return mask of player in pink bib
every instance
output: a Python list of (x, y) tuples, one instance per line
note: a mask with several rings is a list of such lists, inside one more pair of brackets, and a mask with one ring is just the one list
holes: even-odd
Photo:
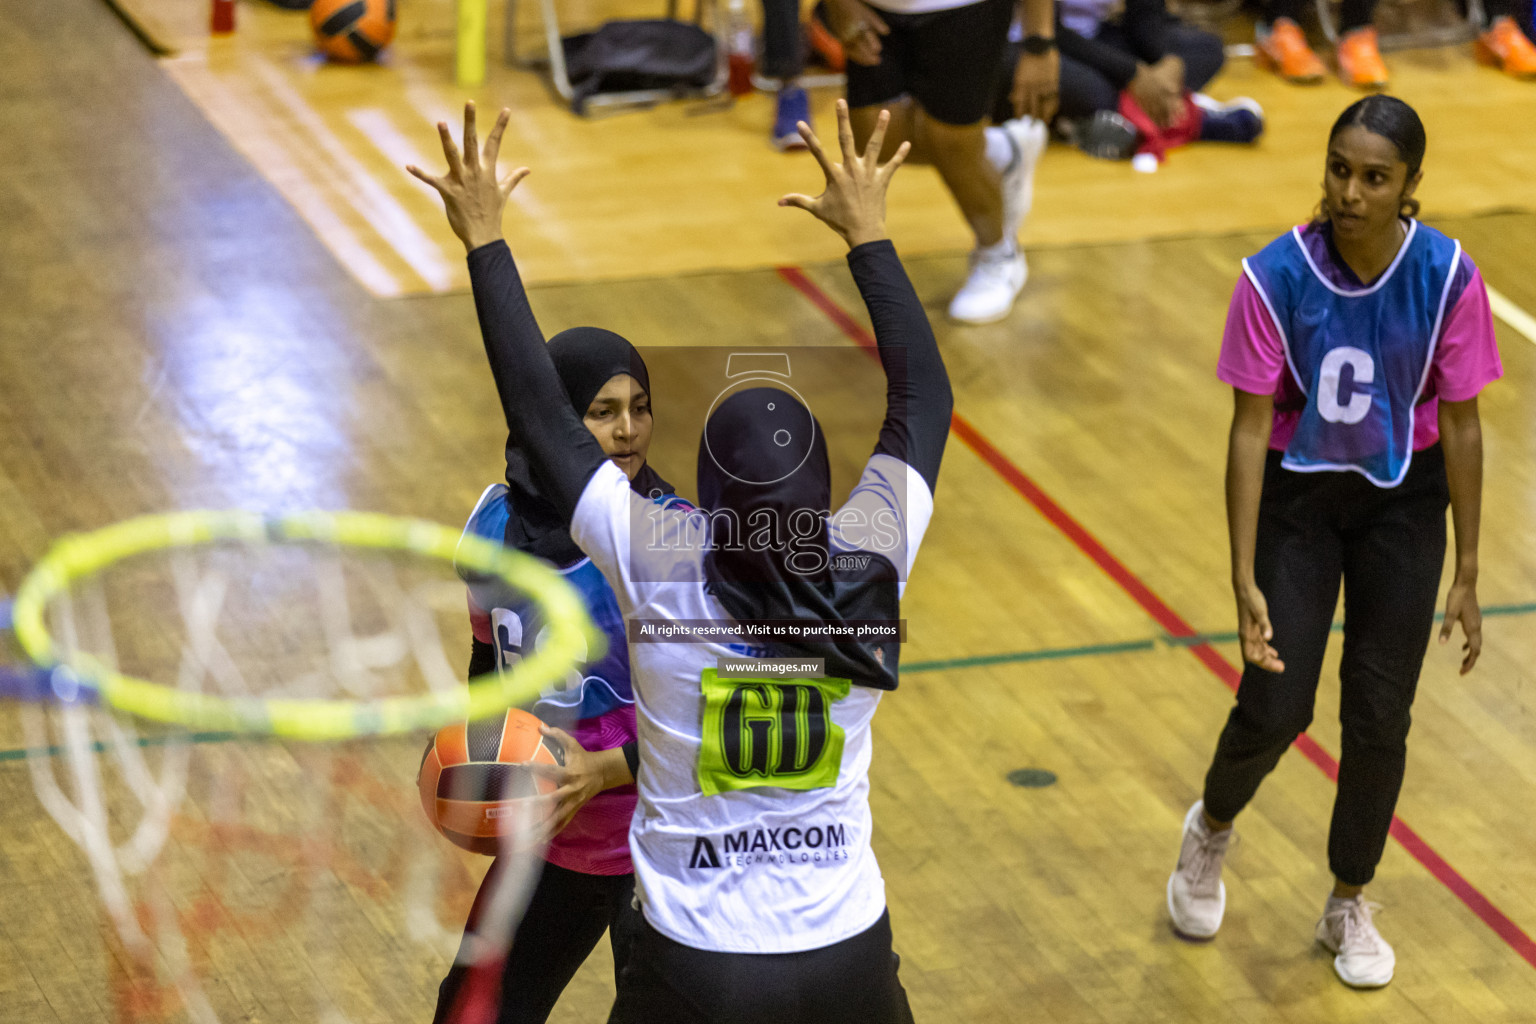
[(1399, 99), (1378, 94), (1348, 107), (1331, 131), (1319, 215), (1245, 260), (1227, 320), (1217, 375), (1235, 390), (1226, 486), (1233, 580), (1246, 670), (1199, 800), (1187, 814), (1179, 861), (1166, 890), (1175, 930), (1190, 938), (1212, 938), (1226, 907), (1220, 868), (1238, 815), (1292, 742), (1309, 726), (1341, 579), (1346, 597), (1341, 683), (1342, 746), (1328, 857), (1336, 882), (1315, 932), (1345, 984), (1368, 989), (1390, 982), (1396, 955), (1376, 929), (1362, 892), (1381, 858), (1404, 775), (1411, 706), (1433, 624), (1446, 542), (1445, 509), (1450, 504), (1455, 525), (1455, 577), (1447, 596), (1441, 641), (1460, 623), (1466, 638), (1462, 673), (1472, 670), (1481, 648), (1481, 621), (1475, 588), (1483, 454), (1476, 396), (1502, 373), (1484, 283), (1458, 243), (1415, 219), (1426, 133), (1416, 113)]

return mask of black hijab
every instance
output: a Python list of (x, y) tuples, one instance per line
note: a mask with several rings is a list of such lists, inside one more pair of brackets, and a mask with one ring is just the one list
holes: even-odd
[[(576, 415), (582, 418), (601, 388), (615, 375), (631, 374), (649, 396), (650, 392), (648, 370), (638, 351), (626, 339), (613, 332), (593, 327), (576, 327), (561, 332), (548, 342), (548, 351)], [(570, 536), (569, 523), (544, 496), (537, 477), (521, 450), (509, 439), (505, 452), (509, 515), (504, 540), (507, 545), (548, 560), (558, 566), (565, 567), (585, 557)], [(630, 484), (633, 491), (649, 498), (673, 492), (673, 487), (645, 463)]]
[[(830, 511), (830, 471), (823, 432), (812, 413), (791, 394), (773, 387), (758, 387), (734, 393), (716, 405), (705, 425), (698, 456), (698, 495), (701, 507), (711, 511), (711, 547), (704, 560), (709, 590), (737, 620), (798, 620), (810, 623), (836, 623), (854, 619), (894, 620), (898, 617), (897, 572), (888, 558), (873, 553), (861, 570), (833, 569), (826, 518)], [(826, 675), (877, 688), (895, 689), (898, 643), (850, 641), (774, 642), (784, 656), (824, 658)], [(764, 530), (777, 530), (771, 544)], [(734, 523), (718, 514), (728, 510)]]

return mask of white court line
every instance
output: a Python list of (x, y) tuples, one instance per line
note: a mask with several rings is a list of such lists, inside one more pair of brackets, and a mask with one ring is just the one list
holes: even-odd
[[(379, 150), (382, 155), (402, 172), (407, 165), (414, 165), (431, 173), (434, 169), (433, 161), (442, 159), (440, 151), (431, 156), (416, 147), (413, 142), (395, 127), (386, 112), (378, 107), (348, 110), (346, 119)], [(428, 194), (435, 196), (429, 189)], [(436, 135), (430, 137), (435, 141)]]
[(324, 120), (286, 80), (276, 68), (262, 62), (255, 65), (256, 73), (269, 95), (281, 105), (294, 123), (346, 179), (331, 183), (337, 197), (352, 206), (374, 232), (435, 291), (446, 291), (456, 286), (455, 267), (444, 258), (441, 246), (419, 226), (404, 207), (367, 169), (326, 125)]
[[(199, 54), (168, 58), (164, 63), (177, 84), (254, 166), (261, 170), (272, 152), (281, 153), (297, 166), (300, 158), (271, 127), (272, 121), (263, 109), (252, 115), (249, 95), (235, 99), (233, 85), (209, 69), (204, 55)], [(263, 172), (339, 261), (373, 294), (385, 297), (399, 296), (406, 291), (398, 279), (369, 250), (336, 212), (321, 189), (301, 175), (279, 177)]]
[(1536, 345), (1536, 318), (1519, 307), (1501, 293), (1485, 283), (1487, 294), (1492, 313), (1510, 327), (1529, 341)]

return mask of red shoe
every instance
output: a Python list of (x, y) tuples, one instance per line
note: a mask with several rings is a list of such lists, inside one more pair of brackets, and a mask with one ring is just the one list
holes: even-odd
[(1270, 30), (1259, 37), (1256, 52), (1259, 63), (1292, 83), (1303, 84), (1314, 84), (1322, 81), (1326, 72), (1325, 66), (1308, 44), (1305, 35), (1296, 22), (1286, 17), (1275, 20)]
[(1474, 47), (1475, 56), (1479, 62), (1493, 66), (1516, 78), (1536, 78), (1536, 45), (1523, 33), (1514, 20), (1508, 16), (1500, 16), (1494, 20), (1488, 30), (1481, 34)]
[(841, 73), (845, 72), (846, 60), (843, 45), (822, 21), (819, 5), (805, 23), (805, 34), (808, 45), (818, 60), (833, 72)]
[(1336, 54), (1341, 79), (1351, 87), (1367, 90), (1380, 90), (1388, 84), (1389, 74), (1379, 52), (1376, 29), (1371, 25), (1347, 32), (1339, 39)]

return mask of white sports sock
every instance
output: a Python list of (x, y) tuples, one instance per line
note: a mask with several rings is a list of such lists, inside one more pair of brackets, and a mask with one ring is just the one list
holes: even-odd
[(1005, 173), (1012, 168), (1021, 156), (1012, 137), (1000, 127), (989, 126), (984, 129), (985, 153), (988, 162), (1001, 173)]
[(1011, 257), (1017, 254), (1018, 247), (1015, 239), (1005, 238), (989, 246), (977, 246), (974, 252), (979, 259), (999, 259)]

